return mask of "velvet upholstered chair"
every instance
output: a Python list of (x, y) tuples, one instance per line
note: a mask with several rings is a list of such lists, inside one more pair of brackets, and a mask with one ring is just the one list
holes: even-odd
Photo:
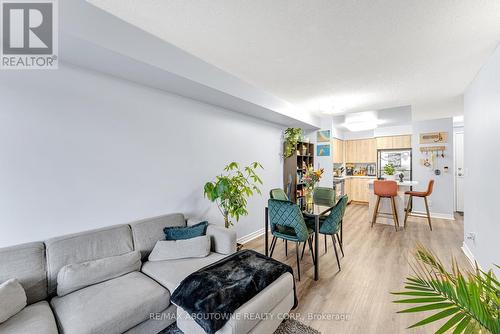
[(293, 242), (296, 244), (297, 272), (298, 279), (300, 282), (300, 270), (299, 247), (300, 243), (304, 242), (308, 242), (314, 264), (315, 260), (312, 245), (312, 229), (308, 228), (304, 220), (301, 210), (296, 204), (286, 200), (272, 199), (272, 198), (268, 200), (269, 219), (273, 238), (271, 244), (271, 250), (270, 257), (272, 257), (278, 239)]
[[(322, 187), (315, 187), (313, 193), (313, 203), (320, 206), (331, 207), (335, 206), (336, 202), (336, 196), (334, 188)], [(324, 242), (325, 252), (326, 254), (328, 249), (327, 242), (327, 235), (324, 236)], [(310, 220), (305, 222), (309, 226), (314, 228), (314, 220)], [(327, 217), (320, 217), (320, 222), (324, 221)]]
[(325, 241), (327, 236), (331, 236), (334, 248), (339, 270), (341, 269), (336, 243), (338, 242), (342, 255), (344, 257), (343, 246), (339, 234), (341, 226), (347, 205), (348, 201), (348, 196), (344, 194), (340, 199), (335, 206), (331, 209), (330, 214), (320, 221), (320, 226), (319, 233), (325, 235)]
[(289, 199), (284, 190), (280, 188), (270, 189), (270, 198), (275, 199), (288, 201)]

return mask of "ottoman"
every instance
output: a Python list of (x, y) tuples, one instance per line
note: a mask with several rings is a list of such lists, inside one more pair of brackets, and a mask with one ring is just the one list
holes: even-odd
[[(235, 311), (232, 316), (217, 333), (219, 334), (272, 333), (276, 330), (285, 317), (292, 308), (294, 304), (294, 285), (293, 276), (289, 273), (285, 273), (250, 300)], [(205, 332), (193, 319), (190, 315), (178, 306), (177, 311), (177, 325), (180, 330), (187, 334), (204, 334)]]

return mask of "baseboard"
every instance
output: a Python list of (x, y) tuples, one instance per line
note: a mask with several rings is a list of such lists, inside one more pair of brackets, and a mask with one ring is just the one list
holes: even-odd
[(241, 244), (244, 244), (261, 236), (264, 234), (264, 228), (262, 228), (245, 236), (238, 238), (237, 242)]
[[(451, 214), (433, 213), (431, 211), (431, 218), (441, 219), (448, 220), (455, 220), (455, 218), (453, 214), (449, 215)], [(416, 211), (414, 210), (411, 212), (417, 214), (422, 215), (426, 215), (426, 212), (420, 211)]]
[(475, 258), (473, 254), (470, 249), (464, 241), (463, 244), (461, 248), (463, 252), (469, 261), (472, 267), (475, 268), (477, 263)]

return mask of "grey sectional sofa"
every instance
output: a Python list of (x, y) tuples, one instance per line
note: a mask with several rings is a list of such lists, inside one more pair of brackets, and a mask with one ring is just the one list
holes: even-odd
[[(45, 241), (26, 244), (0, 249), (0, 282), (17, 277), (26, 291), (28, 306), (19, 313), (0, 325), (0, 334), (9, 333), (21, 334), (84, 333), (157, 333), (175, 321), (176, 307), (170, 303), (170, 293), (186, 276), (200, 268), (236, 251), (236, 236), (234, 232), (212, 225), (207, 230), (207, 234), (211, 236), (213, 252), (205, 258), (192, 258), (152, 263), (147, 262), (147, 258), (157, 241), (164, 239), (163, 228), (167, 226), (185, 226), (187, 222), (182, 214), (170, 214), (125, 225), (113, 226), (50, 239)], [(135, 271), (113, 279), (84, 288), (60, 297), (56, 295), (58, 271), (65, 265), (125, 254), (135, 250), (139, 250), (145, 262), (141, 271)], [(154, 320), (150, 315), (155, 314)]]
[[(167, 226), (184, 226), (197, 223), (201, 220), (186, 220), (182, 214), (170, 214), (122, 225), (118, 225), (50, 239), (43, 242), (31, 243), (0, 249), (0, 283), (16, 277), (26, 291), (28, 306), (5, 322), (0, 324), (0, 334), (51, 334), (56, 333), (71, 334), (158, 333), (177, 320), (178, 326), (187, 334), (204, 332), (183, 310), (170, 303), (170, 295), (185, 277), (195, 271), (236, 251), (236, 235), (233, 231), (209, 224), (207, 232), (211, 239), (211, 252), (207, 257), (150, 262), (146, 259), (158, 241), (164, 239), (163, 228)], [(217, 333), (272, 333), (283, 319), (278, 316), (290, 311), (294, 302), (292, 274), (286, 273), (234, 313), (241, 316), (231, 320)], [(138, 250), (143, 261), (141, 269), (59, 296), (57, 294), (57, 279), (60, 269), (69, 264), (75, 264), (127, 254)], [(277, 316), (269, 320), (245, 319), (243, 313), (266, 312)]]

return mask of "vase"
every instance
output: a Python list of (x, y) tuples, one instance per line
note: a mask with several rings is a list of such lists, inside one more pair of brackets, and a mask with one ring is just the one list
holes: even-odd
[(306, 188), (305, 197), (306, 210), (307, 208), (308, 210), (311, 208), (312, 208), (314, 202), (313, 199), (313, 192), (314, 188), (312, 187), (310, 188)]

